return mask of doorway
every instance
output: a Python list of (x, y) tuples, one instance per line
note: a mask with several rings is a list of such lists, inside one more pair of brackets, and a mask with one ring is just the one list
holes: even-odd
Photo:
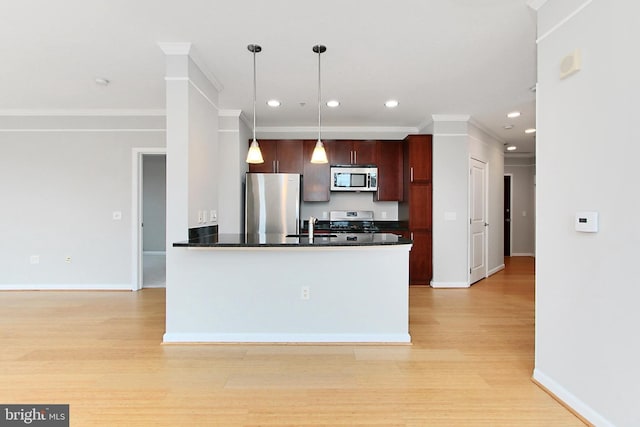
[(166, 155), (160, 154), (143, 154), (142, 159), (142, 268), (142, 288), (148, 288), (165, 287), (166, 283)]
[(488, 212), (487, 203), (488, 196), (487, 177), (487, 164), (481, 161), (472, 158), (470, 162), (469, 203), (470, 209), (469, 248), (469, 284), (472, 284), (486, 277), (487, 277), (487, 229), (489, 225), (487, 217)]
[(138, 290), (151, 287), (165, 287), (166, 283), (166, 148), (134, 148), (132, 159), (132, 175), (133, 179), (132, 190), (132, 251), (133, 255), (132, 264), (132, 290)]
[(512, 209), (511, 205), (512, 189), (511, 191), (512, 183), (512, 175), (504, 175), (504, 243), (504, 256), (511, 256), (511, 231)]

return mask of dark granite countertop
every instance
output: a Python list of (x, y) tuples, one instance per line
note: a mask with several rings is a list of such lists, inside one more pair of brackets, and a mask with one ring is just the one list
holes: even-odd
[(173, 247), (312, 247), (367, 246), (390, 245), (400, 245), (411, 244), (412, 240), (388, 233), (340, 233), (330, 234), (326, 233), (316, 233), (312, 243), (305, 234), (296, 235), (272, 234), (203, 234), (193, 236), (187, 241), (173, 243)]

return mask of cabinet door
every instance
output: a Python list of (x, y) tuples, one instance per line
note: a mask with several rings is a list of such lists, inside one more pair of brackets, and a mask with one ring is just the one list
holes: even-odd
[(363, 141), (352, 141), (352, 164), (376, 164), (376, 141)]
[(423, 184), (419, 183), (415, 183), (410, 186), (409, 193), (409, 227), (411, 231), (430, 231), (432, 224), (432, 188), (431, 183), (427, 183)]
[(377, 201), (403, 201), (403, 152), (402, 141), (377, 141), (376, 148), (376, 152), (378, 171), (378, 190), (375, 197)]
[(376, 141), (372, 140), (337, 140), (333, 141), (325, 141), (325, 145), (331, 148), (331, 156), (329, 159), (330, 164), (348, 165), (355, 164), (376, 164)]
[[(276, 172), (277, 150), (277, 140), (258, 140), (263, 158), (265, 163), (257, 164), (249, 164), (249, 172), (256, 173), (272, 173)], [(249, 145), (251, 144), (252, 140), (249, 140)]]
[(352, 146), (351, 141), (344, 141), (340, 140), (336, 141), (330, 140), (332, 141), (324, 141), (325, 147), (327, 150), (328, 159), (330, 164), (335, 165), (347, 165), (351, 164), (352, 154)]
[(277, 164), (276, 171), (279, 173), (296, 173), (303, 174), (303, 140), (277, 140)]
[(408, 135), (405, 141), (408, 143), (409, 175), (410, 182), (430, 182), (432, 177), (432, 135)]
[[(317, 140), (305, 140), (303, 144), (303, 201), (330, 201), (330, 164), (312, 164), (310, 160)], [(329, 158), (331, 150), (328, 144), (325, 147)]]
[(431, 232), (421, 231), (413, 231), (412, 234), (413, 245), (409, 257), (409, 276), (410, 284), (415, 285), (429, 285), (432, 278), (432, 239)]

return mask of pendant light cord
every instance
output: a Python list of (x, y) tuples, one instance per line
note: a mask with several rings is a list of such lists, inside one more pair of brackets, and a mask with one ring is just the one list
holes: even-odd
[(321, 52), (322, 50), (320, 45), (317, 45), (318, 55), (318, 141), (321, 141)]
[(253, 55), (253, 141), (257, 140), (256, 139), (256, 84), (257, 86), (256, 79), (256, 49), (254, 44)]

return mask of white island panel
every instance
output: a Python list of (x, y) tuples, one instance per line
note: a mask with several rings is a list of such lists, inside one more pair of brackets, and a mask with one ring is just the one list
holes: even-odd
[[(181, 267), (180, 282), (167, 283), (166, 327), (164, 343), (195, 342), (352, 342), (409, 343), (408, 318), (408, 261), (410, 244), (388, 246), (228, 248), (171, 248)], [(304, 287), (309, 288), (309, 299), (302, 299)]]

